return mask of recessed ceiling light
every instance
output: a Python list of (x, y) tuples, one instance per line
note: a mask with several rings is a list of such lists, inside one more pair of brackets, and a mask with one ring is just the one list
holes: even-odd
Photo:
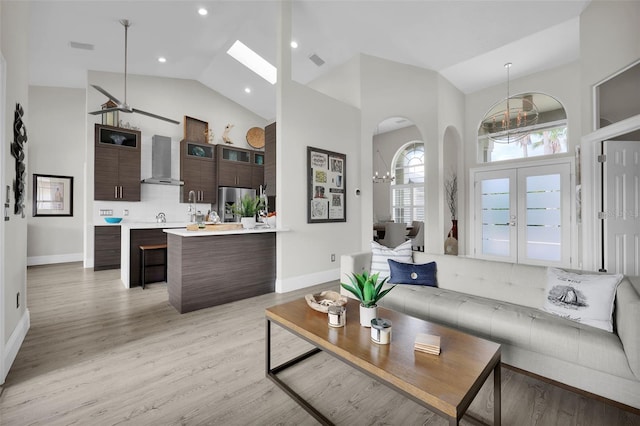
[(167, 59), (164, 57), (158, 57), (158, 62), (162, 63), (166, 63)]
[(205, 8), (199, 8), (198, 10), (198, 14), (202, 16), (206, 16), (208, 14), (208, 10)]
[(251, 93), (251, 88), (247, 87), (244, 89), (245, 93)]
[(238, 40), (237, 39), (227, 52), (231, 56), (251, 70), (255, 73), (259, 75), (270, 83), (275, 84), (277, 80), (277, 68), (271, 64), (255, 52)]
[(294, 40), (292, 41), (291, 42), (291, 47), (295, 49), (298, 48), (298, 43)]

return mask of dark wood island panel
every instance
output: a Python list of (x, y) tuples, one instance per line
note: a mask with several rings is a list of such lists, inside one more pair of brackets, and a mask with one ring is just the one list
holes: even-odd
[(168, 234), (168, 287), (169, 303), (182, 314), (188, 312), (273, 292), (275, 288), (276, 255), (275, 250), (275, 233), (234, 234), (188, 237)]

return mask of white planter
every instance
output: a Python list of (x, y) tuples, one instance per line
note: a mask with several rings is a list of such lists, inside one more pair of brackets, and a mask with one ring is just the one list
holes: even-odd
[(256, 227), (256, 221), (255, 217), (241, 217), (240, 221), (244, 229), (252, 229)]
[(360, 317), (360, 322), (361, 326), (367, 327), (371, 327), (371, 320), (377, 317), (377, 306), (370, 307), (366, 307), (361, 304), (359, 309)]

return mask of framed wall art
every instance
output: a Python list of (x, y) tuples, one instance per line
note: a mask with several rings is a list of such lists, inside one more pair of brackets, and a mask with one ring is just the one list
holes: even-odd
[(346, 222), (346, 155), (317, 148), (307, 147), (308, 179), (308, 203), (307, 207), (308, 211), (307, 223)]
[(33, 216), (73, 216), (73, 177), (65, 176), (47, 175), (33, 174)]

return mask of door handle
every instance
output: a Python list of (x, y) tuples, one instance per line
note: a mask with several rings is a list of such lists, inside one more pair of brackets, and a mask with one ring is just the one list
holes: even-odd
[(118, 186), (114, 186), (114, 198), (117, 199), (118, 197)]

